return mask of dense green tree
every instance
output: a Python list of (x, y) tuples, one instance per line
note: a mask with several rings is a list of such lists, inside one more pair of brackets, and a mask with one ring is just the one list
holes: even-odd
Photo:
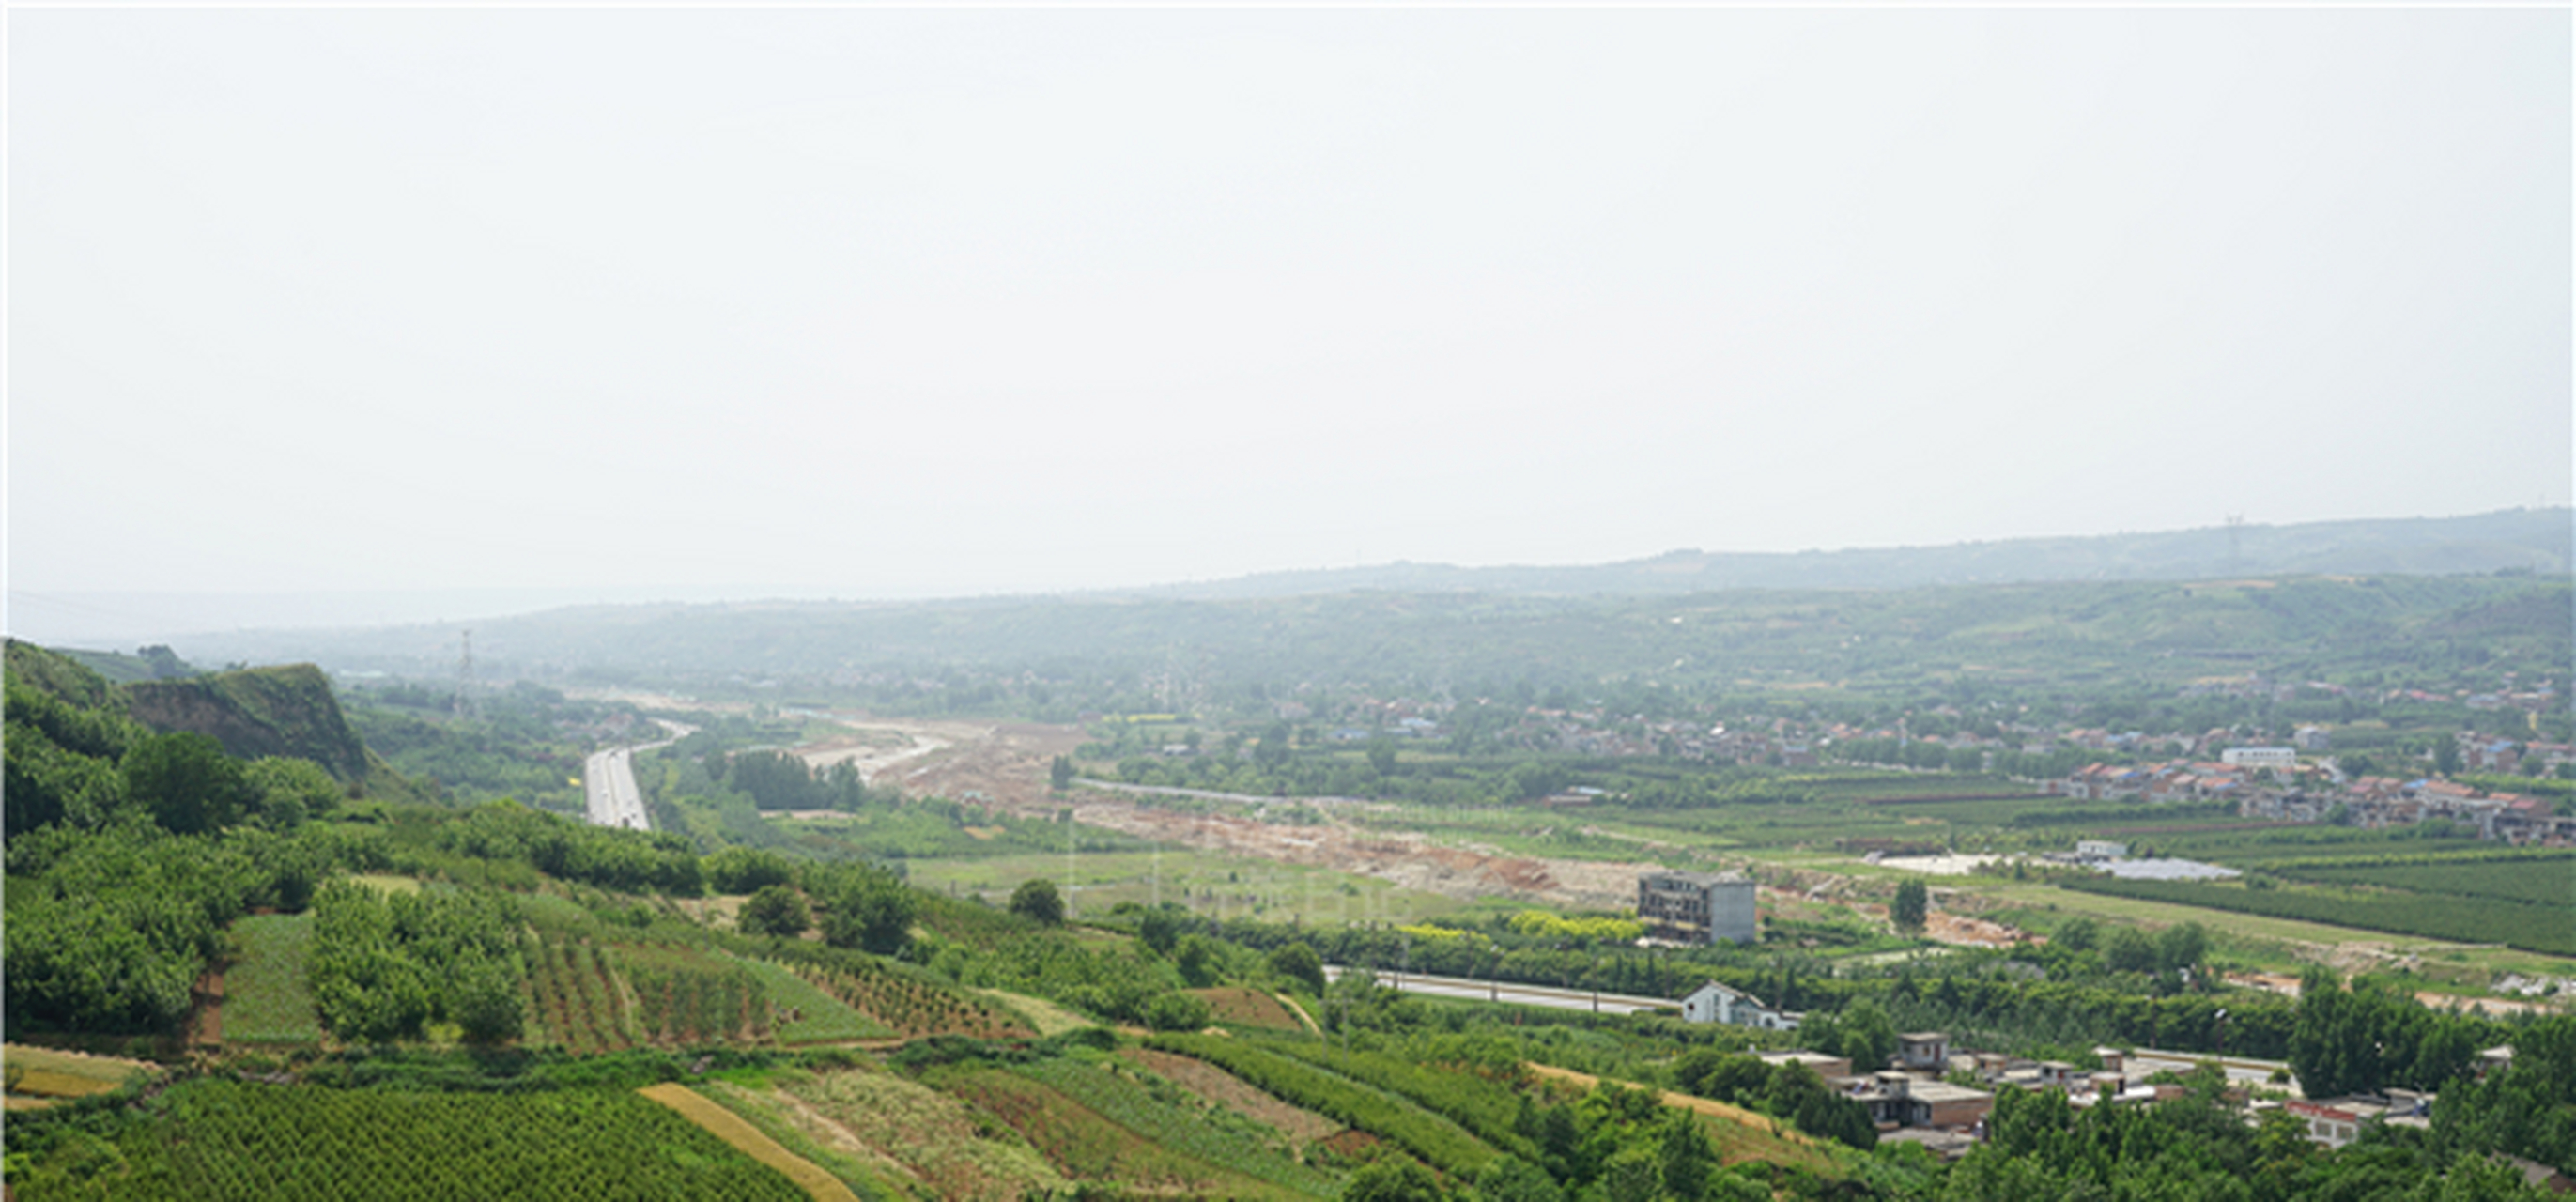
[(1194, 933), (1181, 938), (1173, 964), (1191, 987), (1205, 988), (1214, 984), (1218, 974), (1217, 946), (1205, 936)]
[(1207, 1027), (1211, 1018), (1210, 1006), (1203, 998), (1187, 993), (1172, 990), (1154, 997), (1146, 1006), (1143, 1017), (1147, 1025), (1157, 1031), (1194, 1031)]
[(1345, 1202), (1439, 1202), (1444, 1196), (1436, 1177), (1420, 1163), (1404, 1156), (1375, 1161), (1354, 1173), (1342, 1196)]
[(2356, 977), (2347, 990), (2330, 969), (2312, 965), (2302, 979), (2302, 990), (2287, 1047), (2287, 1057), (2305, 1092), (2314, 1098), (2373, 1092), (2392, 1086), (2433, 1090), (2445, 1089), (2470, 1066), (2481, 1043), (2497, 1036), (2502, 1028), (2482, 1017), (2440, 1014), (2419, 1004), (2407, 983), (2380, 978)]
[(2100, 938), (2099, 926), (2092, 918), (2078, 917), (2061, 925), (2052, 937), (2051, 942), (2056, 946), (2075, 952), (2088, 951), (2098, 945)]
[(1478, 1176), (1472, 1191), (1466, 1196), (1473, 1202), (1564, 1202), (1564, 1190), (1541, 1168), (1517, 1157), (1505, 1156), (1487, 1165)]
[(1138, 938), (1150, 949), (1159, 954), (1168, 955), (1176, 944), (1188, 914), (1170, 903), (1148, 908), (1138, 919)]
[(801, 758), (784, 751), (740, 751), (727, 758), (723, 777), (731, 787), (751, 796), (761, 810), (825, 809), (827, 799), (817, 785), (808, 766)]
[(747, 899), (739, 913), (738, 926), (747, 933), (782, 938), (797, 938), (811, 925), (811, 916), (803, 897), (794, 887), (783, 884), (772, 884), (760, 888)]
[(501, 1044), (521, 1035), (526, 1011), (517, 976), (506, 964), (486, 959), (471, 962), (456, 969), (445, 1006), (468, 1042), (483, 1045)]
[(1062, 898), (1053, 882), (1044, 878), (1032, 878), (1021, 883), (1013, 892), (1008, 907), (1011, 913), (1042, 924), (1057, 925), (1062, 923), (1064, 915)]
[(708, 883), (716, 892), (726, 894), (751, 894), (768, 887), (792, 883), (795, 876), (794, 865), (773, 851), (732, 845), (705, 857), (703, 873)]
[(1398, 762), (1397, 750), (1394, 741), (1382, 732), (1371, 736), (1366, 745), (1366, 758), (1372, 772), (1379, 777), (1392, 776), (1396, 770)]
[(643, 832), (578, 824), (504, 799), (476, 807), (462, 818), (446, 822), (437, 828), (436, 841), (443, 850), (476, 858), (522, 861), (550, 876), (626, 891), (654, 891), (687, 896), (701, 895), (705, 886), (704, 864), (689, 836), (667, 831)]
[(912, 923), (918, 911), (918, 899), (909, 887), (888, 873), (873, 868), (851, 867), (827, 875), (818, 896), (825, 909), (820, 923), (826, 942), (836, 947), (857, 948), (882, 955), (898, 954), (909, 940)]
[(1851, 1060), (1856, 1071), (1869, 1072), (1883, 1068), (1889, 1063), (1897, 1048), (1898, 1036), (1893, 1020), (1882, 1006), (1873, 998), (1861, 997), (1846, 1006), (1839, 1017), (1840, 1037), (1838, 1054)]
[(1301, 940), (1280, 947), (1271, 953), (1269, 964), (1272, 972), (1282, 978), (1302, 985), (1311, 992), (1320, 995), (1324, 992), (1326, 981), (1321, 958), (1312, 946)]
[(1629, 1146), (1620, 1148), (1603, 1158), (1596, 1182), (1599, 1196), (1610, 1199), (1638, 1199), (1642, 1202), (1650, 1202), (1665, 1195), (1665, 1184), (1661, 1178), (1659, 1161), (1653, 1148)]
[(2158, 963), (2158, 955), (2155, 943), (2151, 938), (2135, 928), (2122, 926), (2115, 929), (2106, 941), (2104, 952), (2104, 962), (2112, 971), (2147, 973), (2155, 971)]
[(489, 1042), (515, 1037), (522, 1019), (520, 993), (527, 971), (519, 952), (524, 917), (508, 895), (487, 891), (381, 894), (372, 887), (343, 880), (326, 885), (316, 894), (314, 941), (309, 963), (312, 992), (325, 1026), (344, 1041), (374, 1043), (418, 1038), (433, 1019), (457, 1023), (472, 1038)]
[(2457, 1081), (2442, 1090), (2433, 1115), (2433, 1147), (2442, 1155), (2498, 1153), (2523, 1157), (2565, 1169), (2576, 1168), (2576, 1017), (2560, 1015), (2535, 1021), (2514, 1034), (2511, 1065), (2471, 1081)]
[(163, 828), (180, 833), (197, 833), (229, 827), (258, 808), (262, 796), (240, 762), (229, 757), (215, 739), (192, 732), (177, 732), (147, 737), (126, 753), (121, 768), (128, 797), (145, 808)]
[(1696, 1200), (1706, 1192), (1711, 1177), (1720, 1166), (1717, 1153), (1697, 1118), (1686, 1111), (1674, 1110), (1666, 1117), (1657, 1150), (1661, 1180), (1664, 1190), (1675, 1198)]
[(271, 756), (250, 762), (244, 772), (260, 799), (255, 807), (263, 823), (275, 829), (290, 829), (307, 818), (329, 813), (348, 797), (347, 790), (322, 767), (308, 760)]
[(17, 720), (14, 707), (4, 733), (0, 733), (0, 757), (5, 757), (5, 781), (0, 783), (0, 824), (10, 838), (61, 822), (88, 829), (106, 822), (125, 805), (126, 782), (114, 759), (82, 754), (62, 746), (40, 728)]
[(1928, 914), (1928, 891), (1921, 879), (1909, 878), (1898, 885), (1890, 909), (1891, 920), (1898, 929), (1909, 932), (1919, 932), (1924, 928)]
[(2157, 959), (2159, 971), (2198, 970), (2206, 953), (2208, 932), (2198, 922), (2185, 922), (2168, 927), (2157, 938)]
[(1265, 769), (1275, 770), (1287, 765), (1291, 755), (1291, 729), (1285, 721), (1275, 721), (1266, 728), (1254, 750), (1253, 757), (1256, 764)]

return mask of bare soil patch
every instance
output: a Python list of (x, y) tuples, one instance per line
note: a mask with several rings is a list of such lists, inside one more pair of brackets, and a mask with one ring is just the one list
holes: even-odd
[[(1169, 844), (1285, 863), (1333, 868), (1381, 878), (1400, 886), (1464, 899), (1503, 894), (1552, 906), (1611, 908), (1633, 900), (1637, 874), (1661, 869), (1659, 864), (1542, 859), (1432, 843), (1416, 835), (1359, 829), (1329, 811), (1356, 803), (1332, 803), (1324, 822), (1308, 825), (1273, 823), (1246, 816), (1193, 814), (1139, 804), (1135, 797), (1089, 787), (1058, 795), (1049, 788), (1049, 768), (1054, 757), (1072, 753), (1086, 738), (1078, 728), (1032, 724), (929, 723), (841, 718), (853, 726), (902, 731), (916, 739), (946, 742), (871, 776), (871, 784), (912, 794), (978, 802), (1024, 817), (1050, 817), (1068, 807), (1081, 822)], [(819, 746), (798, 750), (812, 762), (850, 749)]]
[(190, 1019), (188, 1041), (191, 1046), (218, 1047), (222, 1044), (222, 1008), (225, 992), (223, 967), (219, 965), (205, 974), (194, 988), (195, 1006)]
[(1926, 916), (1926, 934), (1940, 943), (1961, 946), (2003, 948), (2036, 941), (2036, 937), (2009, 925), (1945, 911), (1935, 911)]
[(1284, 1031), (1300, 1031), (1304, 1029), (1295, 1016), (1274, 997), (1262, 991), (1239, 987), (1224, 987), (1190, 991), (1208, 1002), (1214, 1018), (1219, 1022)]
[(1319, 1142), (1314, 1146), (1355, 1162), (1364, 1162), (1373, 1158), (1376, 1150), (1384, 1141), (1369, 1133), (1355, 1129), (1347, 1129)]

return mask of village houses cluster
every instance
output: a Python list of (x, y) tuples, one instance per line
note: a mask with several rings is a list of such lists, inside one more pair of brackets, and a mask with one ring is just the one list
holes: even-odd
[[(2082, 800), (2149, 803), (2227, 802), (2245, 819), (2299, 822), (2329, 822), (2375, 829), (2443, 819), (2482, 838), (2520, 845), (2568, 846), (2576, 843), (2576, 817), (2556, 816), (2548, 800), (2433, 777), (2343, 776), (2327, 764), (2302, 759), (2297, 747), (2228, 748), (2217, 761), (2176, 760), (2144, 765), (2092, 763), (2048, 784), (2052, 792)], [(2564, 745), (2536, 744), (2521, 745), (2464, 732), (2463, 763), (2483, 770), (2512, 771), (2515, 756), (2549, 757), (2563, 763), (2569, 751)]]
[[(2285, 1064), (2136, 1052), (2107, 1046), (2092, 1049), (2100, 1068), (1953, 1048), (1946, 1033), (1930, 1031), (1900, 1034), (1896, 1051), (1884, 1065), (1855, 1065), (1851, 1059), (1802, 1049), (1758, 1053), (1767, 1064), (1799, 1064), (1816, 1073), (1828, 1086), (1866, 1105), (1883, 1142), (1915, 1142), (1948, 1159), (1962, 1156), (1983, 1136), (1997, 1090), (2059, 1090), (2078, 1109), (2099, 1105), (2147, 1105), (2181, 1096), (2183, 1085), (2149, 1079), (2200, 1062), (2222, 1063), (2232, 1074), (2228, 1094), (2252, 1122), (2265, 1110), (2282, 1109), (2300, 1120), (2312, 1142), (2335, 1149), (2353, 1142), (2372, 1123), (2427, 1128), (2435, 1094), (2393, 1088), (2379, 1094), (2313, 1100), (2299, 1095)], [(1682, 1000), (1685, 1020), (1771, 1029), (1796, 1029), (1802, 1015), (1772, 1009), (1750, 994), (1712, 980)], [(2481, 1052), (2478, 1075), (2510, 1065), (2513, 1049), (2506, 1045)], [(2257, 1087), (2245, 1073), (2279, 1073)]]

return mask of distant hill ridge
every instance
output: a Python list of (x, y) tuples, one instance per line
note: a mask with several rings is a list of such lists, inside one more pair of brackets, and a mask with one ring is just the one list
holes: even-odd
[(1939, 546), (1766, 553), (1677, 550), (1646, 559), (1599, 565), (1466, 567), (1405, 562), (1367, 567), (1270, 572), (1229, 579), (1105, 592), (1146, 597), (1237, 599), (1367, 590), (1406, 592), (1454, 591), (1546, 595), (1660, 595), (1744, 588), (1890, 589), (1962, 584), (2211, 579), (2234, 575), (2455, 575), (2526, 569), (2538, 575), (2566, 575), (2576, 563), (2576, 511), (2554, 506), (2447, 518), (2372, 519), (2093, 536), (2013, 539)]

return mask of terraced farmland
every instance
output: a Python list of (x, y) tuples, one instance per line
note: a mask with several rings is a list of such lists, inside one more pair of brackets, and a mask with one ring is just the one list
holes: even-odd
[(540, 944), (531, 976), (531, 1020), (545, 1041), (582, 1053), (622, 1050), (642, 1043), (634, 1010), (608, 952), (589, 942), (548, 937)]
[(809, 1074), (782, 1075), (773, 1087), (800, 1110), (805, 1125), (823, 1141), (841, 1141), (881, 1160), (935, 1197), (973, 1202), (1014, 1202), (1025, 1195), (1044, 1196), (1069, 1186), (1063, 1174), (1008, 1129), (998, 1131), (961, 1100), (920, 1083), (873, 1067), (854, 1067)]
[(1019, 1019), (998, 1007), (955, 989), (905, 974), (873, 961), (849, 961), (837, 966), (803, 964), (792, 966), (796, 974), (830, 997), (876, 1020), (906, 1039), (954, 1033), (981, 1039), (1030, 1038), (1033, 1034)]
[(785, 1045), (882, 1038), (893, 1035), (894, 1031), (827, 993), (788, 967), (764, 960), (744, 960), (742, 965), (755, 976), (776, 1016), (775, 1033), (778, 1042)]
[(12, 1184), (29, 1197), (267, 1201), (284, 1197), (484, 1200), (503, 1184), (515, 1196), (553, 1198), (676, 1197), (772, 1202), (801, 1202), (807, 1195), (782, 1176), (672, 1112), (627, 1090), (567, 1090), (509, 1094), (429, 1094), (249, 1083), (204, 1077), (163, 1093), (153, 1119), (131, 1123), (109, 1140), (91, 1135), (92, 1149), (74, 1172)]
[[(1206, 1197), (1293, 1198), (1301, 1194), (1165, 1145), (1094, 1110), (1089, 1092), (1080, 1100), (1038, 1078), (1040, 1071), (977, 1067), (941, 1070), (931, 1082), (1005, 1121), (1069, 1178), (1117, 1185), (1134, 1192)], [(1075, 1088), (1104, 1087), (1098, 1077), (1049, 1069)], [(1158, 1128), (1178, 1123), (1140, 1117), (1137, 1121)], [(1150, 1104), (1141, 1102), (1130, 1114)], [(1137, 1101), (1131, 1094), (1118, 1100)]]

